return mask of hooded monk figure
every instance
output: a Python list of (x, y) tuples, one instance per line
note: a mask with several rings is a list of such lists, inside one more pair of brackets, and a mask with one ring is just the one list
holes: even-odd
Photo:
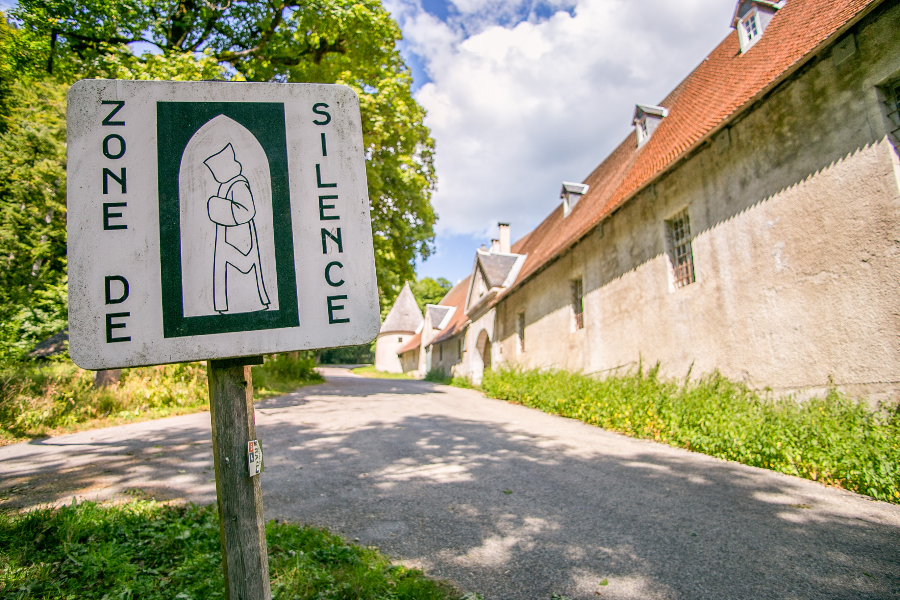
[(233, 307), (231, 312), (250, 312), (268, 309), (270, 301), (265, 288), (254, 219), (256, 210), (248, 179), (242, 175), (242, 166), (236, 159), (233, 146), (229, 143), (220, 151), (203, 161), (219, 184), (217, 194), (209, 198), (207, 206), (209, 219), (216, 224), (215, 254), (213, 280), (215, 310), (221, 314), (229, 312), (229, 285), (246, 284), (247, 278), (234, 277), (232, 282), (228, 281), (228, 264), (245, 275), (254, 274), (259, 302), (251, 306)]

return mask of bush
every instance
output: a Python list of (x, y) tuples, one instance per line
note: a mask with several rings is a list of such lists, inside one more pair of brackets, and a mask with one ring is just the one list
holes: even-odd
[[(200, 600), (225, 598), (216, 506), (170, 505), (141, 500), (113, 507), (87, 503), (54, 509), (41, 509), (20, 515), (0, 514), (0, 597), (24, 600), (40, 599), (59, 600), (68, 598), (166, 600), (174, 598)], [(270, 522), (266, 527), (273, 598), (322, 599), (447, 600), (458, 597), (449, 586), (426, 579), (421, 572), (394, 565), (375, 550), (347, 544), (343, 539), (320, 528)]]
[[(93, 388), (94, 372), (80, 369), (69, 360), (19, 363), (0, 368), (0, 444), (74, 430), (170, 416), (208, 410), (208, 389), (206, 367), (201, 363), (183, 363), (149, 367), (122, 369), (119, 382), (100, 389)], [(283, 394), (302, 386), (323, 381), (321, 375), (315, 371), (315, 360), (310, 356), (295, 358), (288, 355), (277, 355), (262, 365), (253, 367), (254, 395), (258, 398)]]
[(263, 365), (254, 366), (252, 370), (253, 383), (255, 394), (259, 397), (276, 395), (292, 391), (302, 386), (324, 381), (323, 377), (315, 370), (316, 364), (315, 359), (307, 353), (293, 355), (289, 353), (270, 356)]
[(109, 424), (141, 418), (156, 418), (206, 409), (208, 405), (207, 381), (205, 368), (197, 362), (121, 370), (120, 382), (99, 390), (93, 387), (94, 372), (82, 370), (69, 361), (52, 362), (15, 364), (0, 370), (0, 442), (46, 435), (61, 430), (71, 430), (82, 424), (104, 420)]
[(325, 349), (319, 351), (319, 363), (324, 364), (335, 365), (370, 364), (374, 363), (374, 341), (373, 343), (353, 346)]
[(603, 379), (556, 370), (545, 371), (506, 369), (485, 372), (481, 387), (488, 395), (579, 420), (634, 437), (651, 439), (721, 458), (835, 485), (882, 500), (900, 503), (900, 417), (894, 409), (874, 411), (832, 390), (827, 396), (799, 403), (791, 399), (771, 399), (714, 372), (693, 382), (679, 383), (658, 378), (658, 367)]
[(434, 383), (447, 384), (449, 385), (452, 381), (452, 377), (446, 375), (442, 370), (433, 369), (428, 371), (424, 378), (425, 381), (433, 382)]

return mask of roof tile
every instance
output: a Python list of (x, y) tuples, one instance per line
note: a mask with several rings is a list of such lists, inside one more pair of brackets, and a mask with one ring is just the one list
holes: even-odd
[(500, 292), (493, 303), (517, 287), (586, 234), (599, 222), (626, 201), (637, 191), (669, 167), (697, 142), (726, 122), (742, 108), (767, 91), (769, 87), (801, 60), (866, 8), (881, 0), (790, 0), (774, 16), (761, 39), (745, 53), (741, 53), (737, 30), (733, 31), (659, 104), (669, 111), (647, 143), (638, 149), (634, 131), (583, 181), (591, 187), (565, 219), (561, 204), (538, 226), (513, 245), (511, 252), (528, 255), (515, 284)]

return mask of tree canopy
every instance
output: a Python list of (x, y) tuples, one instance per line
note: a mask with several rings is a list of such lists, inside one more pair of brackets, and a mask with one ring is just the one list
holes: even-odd
[[(415, 279), (415, 257), (427, 258), (431, 254), (436, 216), (429, 201), (436, 184), (433, 162), (434, 143), (423, 121), (425, 114), (411, 94), (412, 77), (395, 46), (401, 38), (399, 28), (378, 0), (314, 0), (305, 2), (162, 0), (21, 0), (11, 13), (13, 27), (0, 24), (0, 152), (4, 152), (3, 174), (16, 170), (7, 157), (32, 154), (34, 165), (43, 160), (44, 170), (33, 172), (19, 166), (23, 178), (0, 181), (0, 248), (15, 274), (19, 293), (34, 294), (40, 269), (47, 271), (46, 286), (58, 285), (65, 277), (65, 150), (64, 92), (66, 85), (84, 77), (184, 80), (217, 79), (252, 81), (332, 83), (348, 85), (359, 94), (360, 99), (377, 273), (382, 305), (391, 306), (404, 281)], [(53, 248), (55, 259), (43, 258), (37, 271), (34, 267), (38, 248)], [(32, 233), (14, 242), (12, 232), (30, 229)], [(22, 246), (17, 254), (5, 253), (10, 244)]]
[(453, 287), (449, 280), (442, 278), (434, 279), (429, 277), (425, 277), (416, 281), (411, 286), (411, 290), (419, 306), (424, 315), (426, 303), (434, 305), (438, 304), (449, 291)]

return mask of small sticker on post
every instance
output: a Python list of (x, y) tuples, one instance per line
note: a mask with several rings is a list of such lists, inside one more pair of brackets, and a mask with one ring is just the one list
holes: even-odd
[(263, 458), (261, 444), (259, 440), (252, 440), (248, 442), (248, 460), (249, 476), (252, 477), (260, 474), (263, 469)]

